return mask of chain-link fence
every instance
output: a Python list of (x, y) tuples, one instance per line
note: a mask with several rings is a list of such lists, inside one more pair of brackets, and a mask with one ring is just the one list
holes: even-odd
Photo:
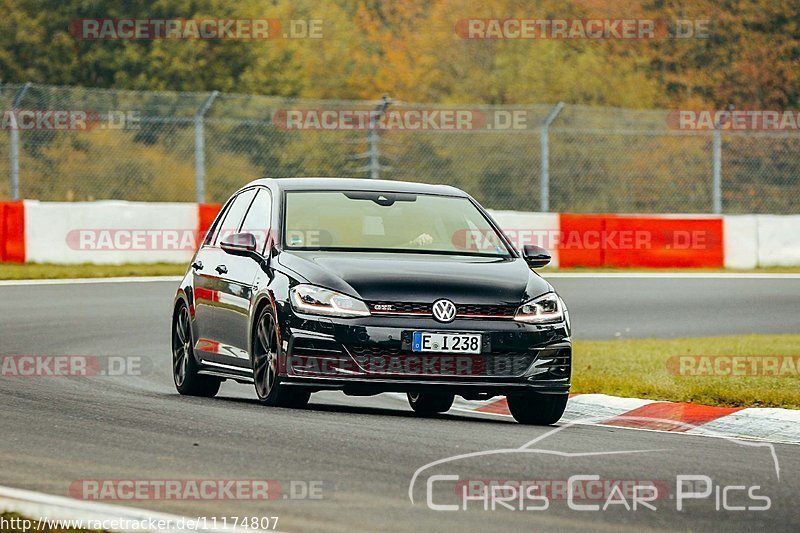
[(466, 190), (489, 208), (573, 212), (713, 212), (718, 206), (726, 213), (793, 213), (800, 190), (800, 135), (797, 130), (776, 132), (688, 131), (669, 127), (669, 112), (603, 108), (570, 105), (482, 106), (421, 105), (390, 101), (318, 101), (212, 93), (137, 92), (28, 84), (0, 86), (5, 134), (0, 134), (0, 155), (8, 160), (0, 172), (0, 197), (69, 201), (111, 198), (150, 201), (223, 201), (239, 186), (257, 177), (319, 176), (364, 177), (452, 184)]

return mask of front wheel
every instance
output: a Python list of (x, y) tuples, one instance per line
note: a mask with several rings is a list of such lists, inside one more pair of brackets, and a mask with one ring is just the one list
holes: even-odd
[(259, 400), (263, 405), (298, 408), (304, 406), (309, 402), (310, 392), (282, 384), (278, 371), (280, 348), (276, 321), (267, 306), (261, 313), (257, 319), (253, 343), (253, 353), (252, 360), (255, 389)]
[(193, 341), (188, 310), (185, 304), (181, 304), (177, 309), (173, 319), (172, 337), (173, 369), (173, 378), (177, 391), (183, 395), (210, 397), (215, 396), (219, 390), (221, 383), (219, 379), (198, 374), (198, 366), (193, 353)]
[(407, 398), (412, 409), (417, 413), (423, 415), (427, 415), (447, 412), (451, 407), (454, 401), (454, 394), (448, 393), (423, 393), (407, 393)]
[(508, 407), (513, 417), (521, 424), (534, 425), (551, 425), (558, 421), (562, 416), (566, 407), (568, 396), (567, 394), (550, 395), (532, 392), (528, 392), (520, 395), (509, 395), (507, 398)]

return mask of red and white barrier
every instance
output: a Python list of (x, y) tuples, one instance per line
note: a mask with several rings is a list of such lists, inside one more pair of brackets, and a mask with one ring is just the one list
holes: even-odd
[(757, 240), (758, 262), (759, 266), (788, 266), (800, 264), (800, 215), (783, 216), (775, 215), (758, 215), (757, 220)]
[[(724, 257), (723, 242), (723, 221), (720, 217), (694, 216), (600, 215), (562, 214), (560, 218), (561, 232), (565, 238), (558, 244), (562, 267), (575, 266), (627, 268), (632, 267), (675, 268), (691, 267), (695, 268), (723, 266)], [(590, 236), (599, 235), (596, 247)], [(577, 234), (584, 237), (570, 240), (570, 235)]]
[(554, 266), (566, 267), (663, 268), (717, 268), (725, 266), (724, 217), (701, 215), (627, 215), (605, 214), (552, 214), (497, 211), (491, 214), (519, 249), (525, 244), (536, 244), (549, 250), (554, 258)]
[(725, 231), (725, 268), (746, 268), (800, 265), (800, 215), (728, 215), (724, 217)]
[(529, 243), (531, 232), (538, 242), (531, 242), (547, 248), (553, 255), (555, 265), (563, 268), (576, 267), (653, 268), (720, 268), (745, 269), (760, 267), (800, 265), (800, 215), (683, 215), (549, 214), (500, 211), (491, 213), (501, 226), (511, 237), (525, 235), (525, 239), (514, 243), (520, 245)]
[(25, 212), (23, 202), (0, 202), (0, 262), (11, 262), (20, 263), (25, 262), (26, 258), (25, 247)]
[(724, 217), (724, 238), (723, 245), (725, 252), (725, 258), (724, 267), (729, 268), (749, 269), (757, 267), (759, 263), (758, 256), (758, 215), (733, 215)]
[(122, 201), (103, 201), (79, 203), (26, 201), (0, 203), (0, 261), (15, 262), (68, 264), (184, 263), (189, 260), (220, 207), (215, 204), (126, 202)]
[(545, 213), (490, 210), (490, 214), (506, 233), (509, 238), (519, 250), (526, 244), (533, 244), (545, 247), (551, 252), (552, 259), (551, 266), (559, 267), (559, 247), (554, 245), (560, 230), (560, 215), (556, 213)]
[[(800, 266), (800, 215), (655, 215), (565, 214), (506, 211), (491, 211), (493, 216), (518, 248), (528, 243), (546, 247), (553, 254), (553, 267), (669, 268), (753, 268), (759, 266)], [(161, 203), (114, 201), (75, 203), (24, 201), (0, 203), (0, 261), (67, 264), (84, 263), (105, 264), (187, 262), (220, 208), (219, 204)]]
[(76, 205), (72, 203), (25, 201), (26, 261), (41, 263), (84, 263), (107, 264), (177, 262), (188, 262), (195, 249), (199, 225), (198, 209), (196, 205), (183, 203), (135, 203), (116, 201), (101, 201)]

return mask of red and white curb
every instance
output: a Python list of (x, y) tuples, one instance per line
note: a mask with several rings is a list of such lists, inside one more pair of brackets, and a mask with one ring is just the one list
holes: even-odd
[(198, 523), (197, 519), (150, 511), (142, 509), (80, 500), (8, 487), (0, 486), (0, 512), (11, 512), (16, 513), (32, 521), (32, 530), (46, 530), (58, 522), (63, 524), (69, 521), (86, 524), (102, 524), (104, 530), (122, 533), (138, 533), (149, 532), (166, 533), (191, 531), (195, 533), (211, 532), (244, 533), (254, 529), (230, 528), (209, 528), (197, 527)]
[[(773, 408), (737, 408), (708, 406), (695, 404), (618, 397), (601, 394), (575, 394), (570, 396), (567, 407), (561, 422), (578, 422), (582, 420), (592, 420), (593, 424), (637, 429), (756, 440), (781, 443), (800, 444), (800, 410)], [(469, 401), (458, 398), (452, 410), (492, 416), (511, 417), (505, 398), (483, 401)]]

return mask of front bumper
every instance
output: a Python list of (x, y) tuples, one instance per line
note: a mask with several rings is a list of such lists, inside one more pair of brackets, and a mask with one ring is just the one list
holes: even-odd
[[(423, 390), (447, 390), (466, 397), (507, 394), (515, 391), (534, 390), (542, 393), (567, 394), (570, 387), (572, 348), (566, 324), (536, 325), (522, 323), (509, 319), (459, 319), (447, 324), (440, 323), (429, 317), (398, 317), (378, 316), (350, 319), (340, 319), (297, 314), (287, 306), (281, 322), (283, 357), (280, 371), (284, 384), (310, 387), (315, 390), (342, 390), (350, 394), (373, 394), (383, 392), (417, 392)], [(413, 331), (480, 333), (484, 342), (480, 354), (420, 353), (411, 351), (410, 340)]]

